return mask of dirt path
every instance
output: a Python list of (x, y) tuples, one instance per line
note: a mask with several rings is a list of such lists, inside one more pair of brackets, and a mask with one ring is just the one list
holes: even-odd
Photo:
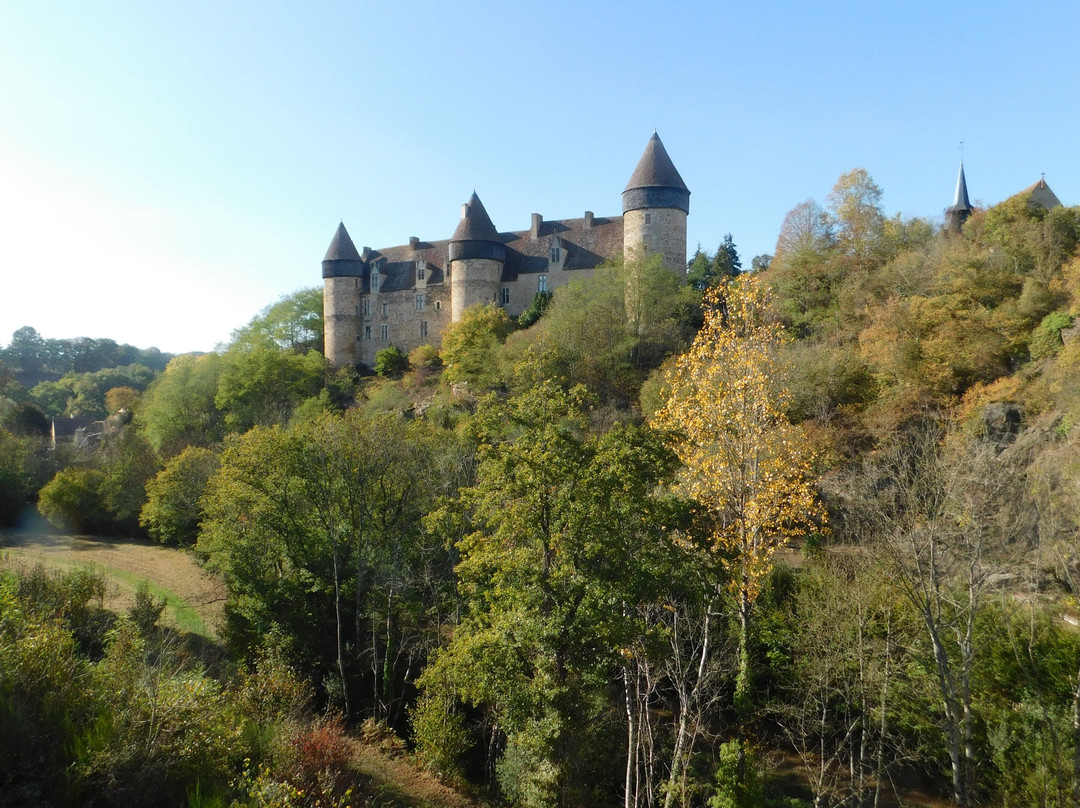
[[(58, 569), (89, 564), (104, 574), (109, 584), (105, 607), (123, 613), (133, 602), (135, 590), (141, 581), (148, 580), (155, 587), (154, 594), (169, 601), (164, 619), (165, 623), (212, 636), (221, 619), (226, 593), (224, 585), (219, 579), (205, 571), (187, 553), (138, 539), (114, 539), (59, 533), (38, 518), (31, 518), (22, 529), (0, 532), (0, 556), (8, 556), (10, 563), (41, 563)], [(192, 628), (192, 622), (201, 622), (205, 628), (201, 631)]]

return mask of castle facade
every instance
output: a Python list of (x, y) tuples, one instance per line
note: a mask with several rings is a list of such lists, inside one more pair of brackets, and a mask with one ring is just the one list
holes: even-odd
[(325, 353), (332, 366), (374, 365), (376, 352), (392, 345), (405, 352), (425, 343), (439, 347), (443, 331), (471, 305), (493, 303), (502, 306), (511, 317), (522, 313), (538, 292), (548, 292), (588, 274), (610, 259), (635, 252), (659, 253), (667, 266), (682, 276), (686, 268), (686, 227), (690, 192), (654, 131), (622, 195), (622, 216), (598, 217), (588, 210), (582, 218), (548, 221), (534, 212), (529, 230), (499, 233), (475, 192), (463, 206), (460, 220), (451, 238), (432, 242), (411, 237), (409, 244), (380, 250), (358, 249), (341, 223), (323, 260)]

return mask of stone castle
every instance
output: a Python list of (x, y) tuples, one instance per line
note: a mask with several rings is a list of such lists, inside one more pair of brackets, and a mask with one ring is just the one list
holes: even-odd
[(439, 346), (443, 331), (471, 305), (493, 303), (502, 306), (511, 317), (522, 313), (538, 292), (549, 292), (623, 254), (646, 252), (661, 254), (665, 265), (682, 274), (686, 267), (686, 227), (690, 192), (654, 131), (622, 195), (623, 216), (597, 217), (587, 210), (582, 218), (547, 221), (534, 212), (529, 230), (502, 233), (497, 230), (475, 192), (463, 206), (459, 224), (450, 239), (427, 242), (413, 236), (407, 245), (378, 250), (357, 250), (343, 223), (339, 225), (323, 261), (325, 353), (332, 366), (374, 365), (376, 352), (392, 345), (405, 352), (425, 343)]

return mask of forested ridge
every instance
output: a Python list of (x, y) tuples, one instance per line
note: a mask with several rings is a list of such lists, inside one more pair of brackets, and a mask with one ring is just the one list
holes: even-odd
[[(371, 375), (328, 368), (321, 352), (321, 292), (307, 289), (271, 305), (216, 353), (173, 357), (162, 370), (137, 358), (98, 366), (46, 365), (47, 340), (24, 328), (0, 355), (0, 520), (11, 525), (28, 504), (67, 530), (138, 535), (187, 549), (227, 583), (229, 596), (219, 649), (199, 647), (157, 624), (161, 606), (145, 591), (129, 615), (105, 614), (93, 572), (0, 571), (0, 804), (394, 805), (355, 771), (346, 740), (360, 731), (390, 739), (422, 766), (490, 803), (520, 806), (869, 806), (911, 804), (1080, 806), (1080, 583), (1080, 345), (1072, 324), (1080, 308), (1080, 208), (1032, 206), (1023, 194), (973, 214), (958, 233), (929, 220), (886, 216), (874, 180), (860, 168), (841, 177), (822, 203), (807, 199), (784, 217), (774, 256), (757, 256), (745, 272), (732, 235), (690, 259), (686, 281), (641, 255), (536, 300), (516, 323), (495, 305), (470, 308), (435, 347), (382, 351)], [(105, 423), (97, 440), (46, 447), (45, 416), (90, 415)]]

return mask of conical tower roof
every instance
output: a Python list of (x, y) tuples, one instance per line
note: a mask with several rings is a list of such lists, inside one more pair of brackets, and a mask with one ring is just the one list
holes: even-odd
[(963, 164), (961, 161), (958, 176), (953, 205), (947, 210), (954, 211), (972, 211), (973, 209), (969, 200)]
[(654, 131), (625, 189), (627, 191), (634, 189), (657, 187), (672, 188), (688, 192), (688, 189), (674, 165), (656, 132)]
[(452, 242), (475, 241), (499, 242), (498, 233), (481, 201), (474, 190), (469, 200), (464, 206), (463, 215), (450, 241)]
[(342, 222), (338, 226), (323, 261), (337, 261), (341, 260), (352, 261), (361, 261), (362, 259), (346, 229)]

